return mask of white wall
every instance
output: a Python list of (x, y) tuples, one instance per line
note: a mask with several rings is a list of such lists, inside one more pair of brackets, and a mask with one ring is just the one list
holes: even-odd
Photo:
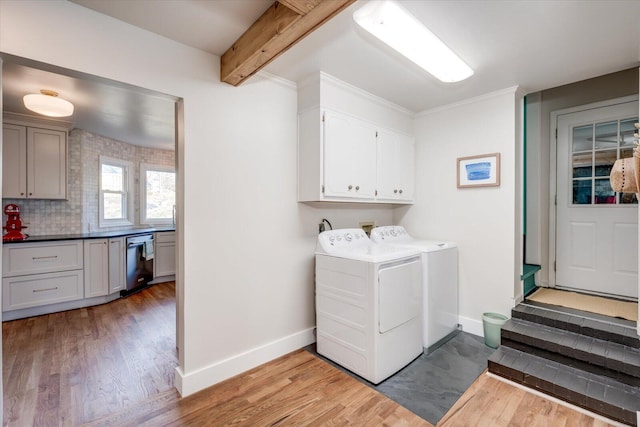
[(185, 46), (66, 1), (0, 1), (0, 52), (32, 59), (166, 93), (184, 99), (184, 144), (178, 144), (178, 266), (178, 326), (180, 350), (177, 384), (182, 393), (188, 394), (313, 341), (312, 329), (315, 324), (313, 304), (313, 255), (319, 220), (325, 216), (337, 227), (353, 227), (365, 219), (388, 225), (392, 220), (392, 209), (387, 207), (307, 205), (296, 203), (296, 88), (289, 83), (258, 76), (237, 88), (219, 82), (219, 58)]
[[(394, 213), (394, 220), (404, 226), (414, 235), (424, 238), (453, 241), (459, 244), (459, 303), (460, 319), (463, 329), (482, 336), (482, 312), (492, 311), (510, 316), (510, 310), (519, 296), (520, 253), (519, 184), (519, 152), (520, 136), (518, 132), (519, 111), (516, 90), (512, 88), (449, 106), (428, 111), (417, 116), (415, 129), (416, 143), (416, 204), (412, 207), (397, 208)], [(501, 183), (499, 187), (472, 188), (458, 189), (456, 182), (456, 158), (495, 152), (501, 153)]]

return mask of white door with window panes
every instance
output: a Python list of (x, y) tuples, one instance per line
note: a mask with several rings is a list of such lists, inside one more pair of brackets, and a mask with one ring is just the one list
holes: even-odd
[(590, 292), (629, 297), (638, 297), (638, 203), (635, 194), (624, 194), (613, 192), (609, 178), (612, 166), (618, 158), (633, 157), (635, 124), (638, 120), (638, 102), (634, 100), (597, 108), (557, 115), (556, 176), (556, 200), (555, 285)]

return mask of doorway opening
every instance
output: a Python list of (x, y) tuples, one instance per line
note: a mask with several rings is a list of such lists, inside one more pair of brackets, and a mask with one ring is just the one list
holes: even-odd
[[(78, 256), (76, 267), (61, 272), (34, 272), (30, 278), (52, 280), (64, 276), (73, 278), (73, 295), (64, 301), (32, 301), (11, 311), (15, 317), (3, 324), (4, 338), (12, 343), (3, 347), (3, 363), (11, 364), (14, 377), (4, 379), (4, 420), (27, 425), (35, 421), (29, 417), (47, 417), (53, 413), (38, 410), (42, 398), (55, 403), (57, 415), (83, 424), (140, 402), (162, 392), (177, 396), (174, 384), (174, 368), (180, 364), (178, 318), (181, 312), (179, 293), (180, 271), (180, 233), (170, 242), (163, 240), (163, 248), (155, 247), (156, 265), (163, 261), (165, 268), (158, 272), (165, 280), (125, 299), (119, 299), (120, 291), (112, 287), (112, 278), (125, 280), (125, 269), (113, 268), (110, 258), (124, 262), (125, 247), (116, 245), (129, 231), (135, 233), (142, 229), (160, 231), (167, 237), (174, 229), (179, 230), (183, 199), (177, 151), (182, 141), (182, 100), (174, 96), (86, 74), (0, 53), (3, 106), (0, 117), (22, 122), (26, 128), (35, 119), (35, 127), (45, 127), (52, 122), (28, 116), (21, 103), (22, 96), (39, 88), (55, 88), (75, 105), (75, 112), (70, 120), (64, 153), (67, 193), (56, 200), (18, 198), (30, 236), (25, 242), (10, 244), (15, 248), (61, 241), (72, 242)], [(128, 210), (122, 217), (130, 223), (109, 228), (101, 227), (99, 203), (100, 157), (106, 155), (132, 164), (126, 173), (132, 186), (109, 192), (109, 197), (132, 198), (132, 204), (119, 203)], [(159, 167), (175, 170), (175, 216), (169, 219), (163, 206), (147, 206), (158, 198), (143, 188), (141, 174)], [(152, 343), (136, 340), (135, 336), (154, 337)], [(43, 295), (63, 287), (53, 286), (37, 293)], [(78, 413), (69, 412), (73, 406), (83, 406)], [(98, 241), (103, 241), (109, 250), (99, 249)], [(164, 221), (155, 223), (149, 211)], [(95, 259), (105, 262), (96, 269)], [(146, 206), (141, 205), (142, 196), (146, 196)], [(8, 312), (5, 298), (2, 312)], [(3, 277), (9, 274), (3, 264)]]

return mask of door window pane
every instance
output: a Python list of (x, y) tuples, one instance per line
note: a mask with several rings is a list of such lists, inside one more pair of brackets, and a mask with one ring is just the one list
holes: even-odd
[(590, 150), (592, 150), (593, 146), (592, 142), (593, 136), (593, 125), (583, 126), (573, 128), (572, 151), (575, 152)]
[(617, 120), (612, 122), (596, 124), (595, 129), (595, 149), (617, 148), (618, 140), (618, 124)]
[(572, 154), (573, 170), (573, 178), (577, 178), (592, 177), (592, 152), (590, 151), (586, 153), (578, 153)]
[(591, 204), (592, 186), (592, 179), (586, 180), (573, 180), (573, 204)]
[(638, 201), (635, 193), (618, 193), (619, 201), (620, 204), (638, 204)]
[(609, 176), (614, 163), (617, 159), (617, 150), (607, 150), (607, 151), (594, 152), (595, 164), (594, 171), (596, 176)]
[(638, 118), (631, 118), (633, 119), (628, 119), (620, 121), (620, 136), (621, 146), (625, 146), (633, 147), (634, 139), (635, 141), (634, 134), (636, 131), (634, 124), (638, 122)]
[(571, 151), (572, 185), (572, 196), (573, 204), (638, 204), (635, 194), (622, 194), (614, 192), (610, 185), (609, 177), (614, 163), (617, 159), (633, 157), (635, 125), (639, 118), (631, 118), (575, 127), (572, 131)]
[(595, 179), (595, 191), (594, 204), (615, 204), (616, 202), (615, 193), (611, 187), (610, 182), (608, 177), (603, 179)]
[(620, 150), (620, 158), (629, 158), (633, 157), (633, 148), (624, 148)]

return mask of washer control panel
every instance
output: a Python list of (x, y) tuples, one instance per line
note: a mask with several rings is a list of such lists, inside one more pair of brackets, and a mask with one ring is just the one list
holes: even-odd
[(324, 231), (318, 237), (318, 242), (325, 252), (330, 253), (342, 249), (370, 244), (371, 242), (367, 235), (362, 229), (355, 228), (353, 229), (340, 229)]
[(406, 241), (411, 239), (410, 235), (407, 232), (402, 226), (384, 226), (372, 229), (371, 234), (371, 239), (375, 242), (380, 242), (387, 241), (391, 242), (396, 241)]

